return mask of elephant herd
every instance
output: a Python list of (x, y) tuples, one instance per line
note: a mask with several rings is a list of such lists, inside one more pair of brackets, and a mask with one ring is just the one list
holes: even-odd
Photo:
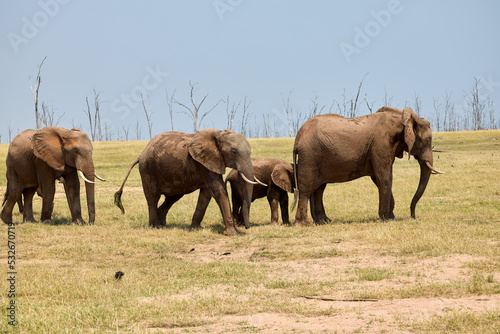
[[(379, 189), (379, 217), (383, 220), (394, 219), (394, 198), (392, 192), (392, 170), (395, 157), (402, 158), (405, 151), (414, 156), (420, 166), (420, 181), (411, 203), (411, 216), (415, 219), (415, 207), (425, 190), (431, 174), (441, 173), (433, 167), (431, 123), (417, 116), (410, 108), (399, 109), (383, 107), (375, 113), (355, 118), (347, 118), (334, 114), (318, 115), (307, 120), (298, 131), (292, 151), (293, 163), (280, 159), (257, 159), (251, 157), (251, 147), (244, 136), (229, 130), (204, 129), (191, 134), (172, 131), (160, 134), (153, 138), (130, 167), (120, 188), (115, 194), (114, 203), (124, 212), (121, 198), (124, 186), (132, 169), (138, 164), (149, 215), (149, 227), (161, 227), (166, 225), (166, 216), (170, 208), (185, 195), (199, 189), (198, 201), (191, 221), (191, 228), (199, 228), (211, 198), (215, 199), (220, 209), (227, 236), (238, 233), (236, 226), (241, 224), (248, 228), (251, 202), (258, 198), (267, 197), (271, 211), (271, 223), (278, 223), (280, 206), (282, 222), (289, 225), (288, 193), (294, 193), (297, 206), (295, 223), (305, 225), (331, 221), (324, 212), (323, 193), (327, 183), (346, 182), (368, 175)], [(77, 129), (69, 130), (52, 126), (37, 130), (27, 130), (16, 136), (10, 145), (6, 161), (7, 169), (7, 187), (0, 218), (6, 223), (12, 223), (13, 208), (17, 202), (25, 222), (34, 222), (32, 200), (35, 193), (42, 197), (41, 222), (51, 222), (56, 179), (63, 183), (73, 223), (85, 224), (81, 212), (79, 175), (85, 182), (89, 218), (88, 223), (93, 224), (95, 220), (94, 179), (104, 180), (95, 173), (92, 157), (92, 145), (87, 134)], [(226, 183), (231, 186), (232, 208), (228, 196)], [(232, 169), (224, 180), (226, 167)], [(308, 217), (308, 202), (311, 212), (312, 222)], [(164, 200), (159, 206), (163, 194)]]

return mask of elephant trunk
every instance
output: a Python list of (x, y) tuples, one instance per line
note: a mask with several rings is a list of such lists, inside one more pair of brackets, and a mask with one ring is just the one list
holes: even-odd
[[(247, 230), (250, 226), (249, 215), (250, 207), (252, 199), (253, 191), (254, 184), (245, 181), (245, 185), (243, 201), (241, 209), (242, 216), (245, 227)], [(243, 175), (250, 180), (254, 180), (254, 176), (253, 167), (250, 161), (239, 168), (238, 169), (239, 173)]]
[(89, 218), (88, 222), (91, 226), (95, 221), (95, 194), (94, 190), (95, 186), (95, 176), (94, 167), (92, 163), (88, 163), (77, 170), (79, 170), (82, 172), (85, 178), (86, 195), (87, 199), (87, 203)]
[(420, 168), (420, 178), (418, 187), (414, 195), (412, 200), (410, 210), (411, 208), (411, 217), (415, 219), (415, 211), (416, 205), (419, 200), (425, 191), (432, 172), (432, 169), (428, 165), (432, 165), (432, 155), (429, 160), (419, 160)]

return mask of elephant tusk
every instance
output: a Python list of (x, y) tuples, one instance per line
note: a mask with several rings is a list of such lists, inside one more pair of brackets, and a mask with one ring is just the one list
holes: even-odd
[(444, 174), (444, 172), (442, 172), (438, 170), (437, 170), (427, 161), (426, 160), (426, 164), (428, 168), (432, 171), (432, 174)]
[(245, 182), (256, 185), (257, 183), (258, 185), (258, 183), (254, 181), (250, 181), (242, 172), (239, 172), (240, 176), (242, 177)]
[(78, 170), (78, 173), (80, 176), (85, 182), (94, 184), (95, 182), (88, 180), (84, 175), (82, 171)]
[(256, 177), (254, 175), (254, 177), (257, 182), (258, 183), (263, 186), (266, 187), (267, 187), (267, 184), (266, 184), (261, 181)]
[(100, 180), (101, 181), (106, 182), (106, 179), (101, 178), (101, 177), (96, 174), (94, 174), (96, 178)]

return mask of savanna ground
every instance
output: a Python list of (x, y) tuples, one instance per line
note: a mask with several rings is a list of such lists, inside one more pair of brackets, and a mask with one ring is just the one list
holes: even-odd
[[(147, 142), (94, 142), (94, 159), (97, 172), (109, 181), (96, 184), (97, 218), (95, 226), (76, 226), (69, 223), (69, 212), (61, 184), (57, 188), (53, 225), (20, 223), (22, 216), (15, 212), (17, 326), (8, 326), (7, 225), (1, 224), (0, 235), (3, 240), (0, 257), (3, 268), (0, 321), (0, 330), (27, 333), (132, 332), (213, 333), (416, 333), (454, 332), (461, 333), (499, 333), (500, 326), (500, 131), (435, 133), (435, 167), (447, 173), (431, 177), (428, 188), (417, 206), (416, 220), (410, 218), (409, 205), (418, 183), (419, 167), (415, 159), (397, 159), (394, 166), (395, 221), (382, 222), (377, 219), (378, 191), (368, 177), (349, 183), (327, 185), (324, 204), (333, 223), (311, 227), (271, 225), (269, 208), (265, 198), (253, 203), (251, 213), (252, 227), (237, 236), (224, 237), (220, 211), (212, 200), (200, 230), (188, 231), (198, 192), (182, 198), (170, 211), (165, 230), (147, 228), (147, 210), (137, 167), (130, 176), (123, 195), (125, 215), (113, 204), (113, 194), (118, 189), (131, 162), (140, 154)], [(293, 139), (250, 139), (254, 157), (280, 157), (290, 161)], [(8, 146), (0, 145), (0, 193), (5, 191), (5, 158)], [(35, 198), (35, 210), (38, 219), (41, 207), (40, 198)], [(114, 279), (117, 271), (125, 273), (120, 280)]]

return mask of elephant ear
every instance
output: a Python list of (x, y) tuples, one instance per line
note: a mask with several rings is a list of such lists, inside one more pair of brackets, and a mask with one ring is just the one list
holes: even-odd
[(415, 134), (413, 124), (417, 117), (414, 111), (407, 107), (403, 109), (402, 116), (402, 120), (404, 127), (404, 140), (408, 147), (408, 152), (411, 153), (413, 146), (415, 142)]
[(223, 174), (225, 173), (225, 164), (221, 151), (220, 153), (218, 142), (222, 131), (214, 129), (204, 129), (196, 132), (192, 140), (188, 145), (188, 149), (189, 153), (193, 159), (201, 164), (206, 168), (214, 173)]
[(293, 168), (292, 164), (277, 164), (274, 168), (271, 174), (272, 181), (278, 186), (282, 189), (288, 192), (292, 193), (294, 192), (293, 185)]
[(36, 157), (44, 161), (52, 168), (63, 173), (65, 166), (65, 161), (62, 148), (63, 146), (63, 140), (56, 127), (46, 127), (39, 130), (33, 135), (31, 139), (33, 151)]

